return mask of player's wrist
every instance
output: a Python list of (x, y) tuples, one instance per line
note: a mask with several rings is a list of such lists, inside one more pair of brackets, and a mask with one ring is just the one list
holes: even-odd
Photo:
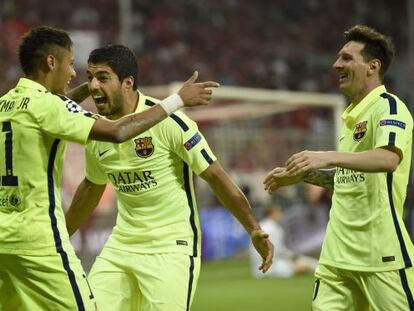
[(250, 235), (252, 238), (256, 236), (261, 234), (264, 231), (260, 228), (255, 228), (250, 231)]
[(176, 93), (174, 93), (160, 102), (160, 106), (164, 109), (169, 116), (181, 108), (184, 107), (184, 103), (181, 97)]
[(327, 151), (326, 154), (327, 162), (327, 166), (337, 166), (339, 161), (338, 160), (338, 153), (335, 151)]

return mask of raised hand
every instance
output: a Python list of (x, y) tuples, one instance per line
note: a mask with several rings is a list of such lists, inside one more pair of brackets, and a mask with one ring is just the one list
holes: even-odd
[(204, 105), (208, 105), (211, 99), (212, 94), (212, 90), (208, 88), (216, 88), (220, 86), (219, 83), (213, 81), (201, 82), (196, 82), (198, 77), (198, 73), (196, 70), (191, 77), (186, 81), (178, 92), (184, 103), (184, 106), (189, 107)]

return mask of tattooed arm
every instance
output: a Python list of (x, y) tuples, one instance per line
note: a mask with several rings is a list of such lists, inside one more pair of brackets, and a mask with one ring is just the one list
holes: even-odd
[(334, 177), (336, 169), (335, 168), (332, 168), (328, 169), (320, 169), (308, 171), (303, 174), (302, 179), (304, 182), (322, 187), (333, 190), (334, 181)]
[(274, 193), (277, 189), (281, 187), (295, 184), (300, 182), (304, 182), (315, 185), (323, 187), (329, 189), (333, 189), (335, 170), (335, 168), (329, 169), (321, 169), (311, 170), (301, 174), (294, 175), (287, 171), (286, 167), (277, 167), (268, 173), (264, 180), (265, 190), (270, 194)]

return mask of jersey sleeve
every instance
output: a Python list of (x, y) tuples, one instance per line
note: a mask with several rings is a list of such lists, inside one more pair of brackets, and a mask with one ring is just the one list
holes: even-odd
[(96, 184), (102, 185), (107, 183), (107, 177), (101, 166), (99, 165), (99, 161), (94, 150), (93, 146), (94, 142), (89, 142), (85, 147), (85, 177), (90, 181)]
[(410, 134), (413, 128), (413, 124), (411, 116), (404, 104), (390, 95), (388, 95), (384, 102), (380, 103), (380, 107), (374, 117), (374, 124), (373, 124), (375, 132), (375, 148), (390, 146), (392, 146), (398, 149), (401, 157), (404, 157), (404, 150), (407, 150), (406, 146), (410, 143)]
[(75, 102), (63, 96), (50, 94), (49, 96), (45, 97), (45, 101), (34, 107), (37, 111), (33, 114), (41, 130), (52, 136), (69, 141), (84, 144), (86, 144), (91, 129), (96, 119), (95, 115), (85, 110)]
[(213, 163), (216, 161), (216, 157), (211, 150), (205, 138), (198, 128), (197, 124), (183, 113), (177, 112), (168, 118), (165, 122), (161, 122), (163, 132), (163, 136), (167, 141), (167, 143), (174, 152), (189, 165), (192, 171), (199, 175)]

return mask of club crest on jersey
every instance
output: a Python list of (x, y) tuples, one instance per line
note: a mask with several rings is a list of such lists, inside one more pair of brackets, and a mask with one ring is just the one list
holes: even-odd
[(152, 142), (152, 137), (142, 137), (144, 138), (139, 138), (134, 140), (136, 145), (135, 146), (136, 155), (142, 158), (146, 158), (152, 155), (154, 151), (154, 146)]
[(367, 125), (368, 121), (364, 121), (357, 124), (356, 125), (354, 130), (353, 137), (355, 141), (360, 141), (365, 135), (367, 131)]

